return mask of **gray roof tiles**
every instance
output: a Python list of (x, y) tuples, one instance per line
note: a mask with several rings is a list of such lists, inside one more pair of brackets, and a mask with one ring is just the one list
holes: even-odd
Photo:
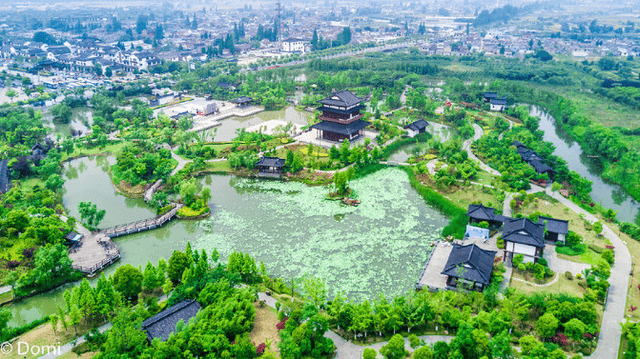
[(330, 96), (324, 99), (319, 101), (321, 104), (325, 105), (343, 107), (351, 107), (356, 105), (364, 101), (349, 90), (345, 90), (343, 91), (335, 92)]
[(201, 307), (195, 299), (193, 300), (185, 300), (165, 310), (142, 322), (142, 329), (146, 332), (148, 340), (150, 341), (155, 338), (159, 338), (163, 341), (166, 341), (175, 330), (176, 325), (181, 319), (186, 323), (197, 314)]
[(460, 244), (454, 243), (450, 254), (442, 274), (458, 278), (461, 278), (486, 285), (490, 283), (491, 275), (493, 268), (494, 259), (497, 252), (495, 251), (484, 250), (476, 245), (472, 244), (464, 246)]

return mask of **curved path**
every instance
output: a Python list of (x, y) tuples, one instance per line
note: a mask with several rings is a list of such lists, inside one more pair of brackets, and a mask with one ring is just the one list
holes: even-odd
[(464, 150), (468, 153), (468, 157), (477, 163), (478, 163), (481, 169), (495, 176), (500, 176), (501, 173), (492, 168), (477, 158), (471, 149), (471, 144), (481, 138), (484, 134), (483, 130), (478, 124), (473, 124), (474, 131), (474, 135), (472, 139), (467, 139), (469, 140), (464, 141), (462, 148)]
[[(607, 299), (605, 306), (601, 328), (598, 340), (598, 345), (595, 351), (589, 358), (608, 359), (617, 358), (618, 354), (621, 337), (621, 324), (624, 320), (630, 271), (632, 263), (630, 253), (625, 243), (605, 224), (602, 233), (611, 243), (614, 247), (615, 257), (615, 261), (611, 268), (611, 275), (609, 279), (610, 286)], [(557, 192), (552, 192), (548, 187), (546, 193), (563, 204), (576, 213), (585, 215), (585, 219), (593, 223), (599, 220), (597, 218)]]
[[(604, 310), (597, 348), (589, 358), (606, 359), (617, 358), (622, 335), (621, 326), (624, 320), (630, 273), (632, 269), (632, 262), (630, 253), (625, 243), (604, 223), (602, 235), (609, 240), (614, 247), (615, 261), (611, 268), (611, 275), (609, 279), (610, 286)], [(543, 188), (532, 184), (532, 189), (526, 192), (531, 193), (543, 191), (548, 195), (555, 199), (577, 214), (583, 214), (585, 219), (592, 223), (599, 221), (596, 217), (565, 197), (556, 192), (551, 191), (551, 187)], [(480, 163), (482, 169), (495, 175), (500, 175), (500, 173), (483, 163), (472, 153), (470, 148), (471, 140), (466, 140), (462, 148), (468, 151), (469, 157)], [(507, 193), (503, 205), (503, 215), (511, 216), (510, 202), (513, 197), (512, 193)], [(482, 130), (478, 125), (474, 124), (474, 141), (480, 138)], [(577, 263), (577, 267), (583, 264)]]
[(556, 272), (554, 279), (551, 282), (543, 284), (538, 284), (527, 281), (523, 279), (517, 278), (511, 278), (514, 280), (518, 281), (537, 287), (546, 287), (550, 286), (554, 284), (558, 281), (559, 277), (559, 274)]

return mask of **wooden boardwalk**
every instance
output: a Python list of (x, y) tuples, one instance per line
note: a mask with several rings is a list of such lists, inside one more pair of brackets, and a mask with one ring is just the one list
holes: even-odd
[(80, 271), (90, 276), (116, 261), (120, 258), (120, 251), (109, 237), (100, 232), (86, 234), (81, 240), (69, 249), (69, 257), (72, 261), (72, 268)]
[(143, 220), (128, 224), (114, 227), (98, 232), (90, 232), (80, 225), (78, 229), (84, 235), (82, 239), (69, 249), (69, 257), (72, 261), (72, 268), (80, 271), (90, 276), (92, 276), (106, 267), (120, 259), (120, 251), (112, 240), (112, 238), (129, 234), (157, 228), (163, 225), (174, 217), (179, 209), (183, 207), (183, 204), (176, 204), (172, 210), (165, 214), (152, 219)]
[(114, 238), (120, 236), (144, 231), (160, 227), (170, 220), (176, 215), (177, 211), (183, 207), (183, 204), (176, 204), (173, 209), (165, 214), (152, 219), (143, 220), (123, 225), (117, 226), (104, 230), (102, 233), (110, 238)]

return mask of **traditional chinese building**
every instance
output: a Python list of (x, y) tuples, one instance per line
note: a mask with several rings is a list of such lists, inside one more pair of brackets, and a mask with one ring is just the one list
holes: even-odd
[(253, 165), (258, 168), (260, 178), (261, 177), (280, 177), (283, 171), (283, 167), (286, 161), (287, 160), (276, 157), (263, 157)]
[(340, 142), (346, 139), (350, 141), (354, 140), (362, 136), (364, 129), (370, 125), (370, 122), (362, 120), (363, 115), (359, 112), (364, 106), (360, 104), (364, 101), (348, 90), (336, 92), (329, 97), (319, 101), (322, 105), (317, 109), (323, 112), (319, 119), (322, 121), (310, 127), (320, 132), (318, 137), (326, 140), (336, 142)]

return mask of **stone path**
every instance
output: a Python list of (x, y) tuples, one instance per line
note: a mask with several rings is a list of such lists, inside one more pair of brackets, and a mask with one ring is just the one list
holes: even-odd
[[(607, 225), (603, 225), (603, 230), (602, 234), (608, 239), (614, 247), (615, 257), (615, 262), (611, 268), (611, 275), (609, 279), (610, 286), (604, 312), (597, 348), (590, 358), (606, 359), (617, 358), (618, 354), (621, 337), (621, 324), (624, 320), (625, 309), (629, 282), (629, 277), (631, 270), (631, 256), (626, 244)], [(597, 218), (557, 192), (552, 192), (550, 188), (546, 188), (546, 193), (554, 198), (576, 213), (583, 214), (588, 221), (593, 222), (597, 221)]]
[(479, 139), (483, 136), (484, 132), (482, 128), (478, 124), (473, 124), (474, 132), (474, 138), (464, 141), (462, 148), (464, 150), (468, 153), (468, 157), (479, 165), (481, 169), (495, 176), (500, 176), (501, 174), (500, 172), (492, 168), (477, 158), (471, 149), (471, 144)]
[(192, 161), (188, 160), (186, 160), (174, 153), (173, 149), (171, 152), (171, 154), (172, 158), (176, 160), (178, 163), (178, 164), (173, 170), (171, 173), (171, 176), (173, 176), (180, 170), (188, 163)]
[(523, 279), (517, 278), (513, 278), (513, 280), (519, 281), (537, 287), (546, 287), (550, 286), (554, 284), (558, 281), (560, 275), (557, 271), (554, 278), (551, 282), (543, 284), (538, 284), (527, 281)]
[[(81, 336), (72, 341), (61, 346), (57, 349), (45, 355), (38, 357), (44, 359), (51, 359), (56, 358), (65, 354), (71, 351), (74, 347), (83, 343), (86, 341), (84, 337), (85, 336)], [(111, 323), (107, 323), (99, 327), (98, 329), (100, 333), (104, 333), (106, 331), (111, 328)]]
[[(611, 275), (609, 279), (610, 286), (605, 307), (596, 351), (588, 358), (605, 359), (617, 358), (622, 334), (621, 325), (624, 321), (624, 317), (632, 262), (630, 253), (625, 243), (604, 223), (602, 235), (606, 237), (614, 247), (615, 261), (611, 268)], [(597, 222), (597, 218), (557, 192), (552, 192), (550, 187), (543, 188), (532, 184), (532, 189), (526, 192), (531, 193), (543, 191), (548, 195), (555, 199), (577, 214), (583, 214), (585, 219), (591, 222)], [(503, 205), (503, 216), (511, 216), (510, 202), (513, 194), (507, 193)], [(567, 267), (571, 271), (581, 268), (584, 264), (571, 262)], [(470, 144), (468, 139), (463, 146), (470, 154), (471, 158)], [(490, 173), (498, 172), (492, 169)], [(564, 265), (560, 264), (556, 268)], [(555, 256), (555, 247), (553, 253)]]
[(0, 294), (4, 294), (9, 292), (12, 291), (12, 287), (11, 285), (7, 285), (7, 286), (0, 287)]
[(556, 246), (554, 245), (546, 244), (544, 249), (543, 258), (545, 258), (549, 264), (549, 268), (558, 274), (563, 274), (568, 271), (572, 273), (574, 276), (578, 273), (582, 273), (586, 269), (590, 268), (591, 265), (584, 263), (574, 262), (566, 259), (558, 258), (557, 254), (555, 250)]

